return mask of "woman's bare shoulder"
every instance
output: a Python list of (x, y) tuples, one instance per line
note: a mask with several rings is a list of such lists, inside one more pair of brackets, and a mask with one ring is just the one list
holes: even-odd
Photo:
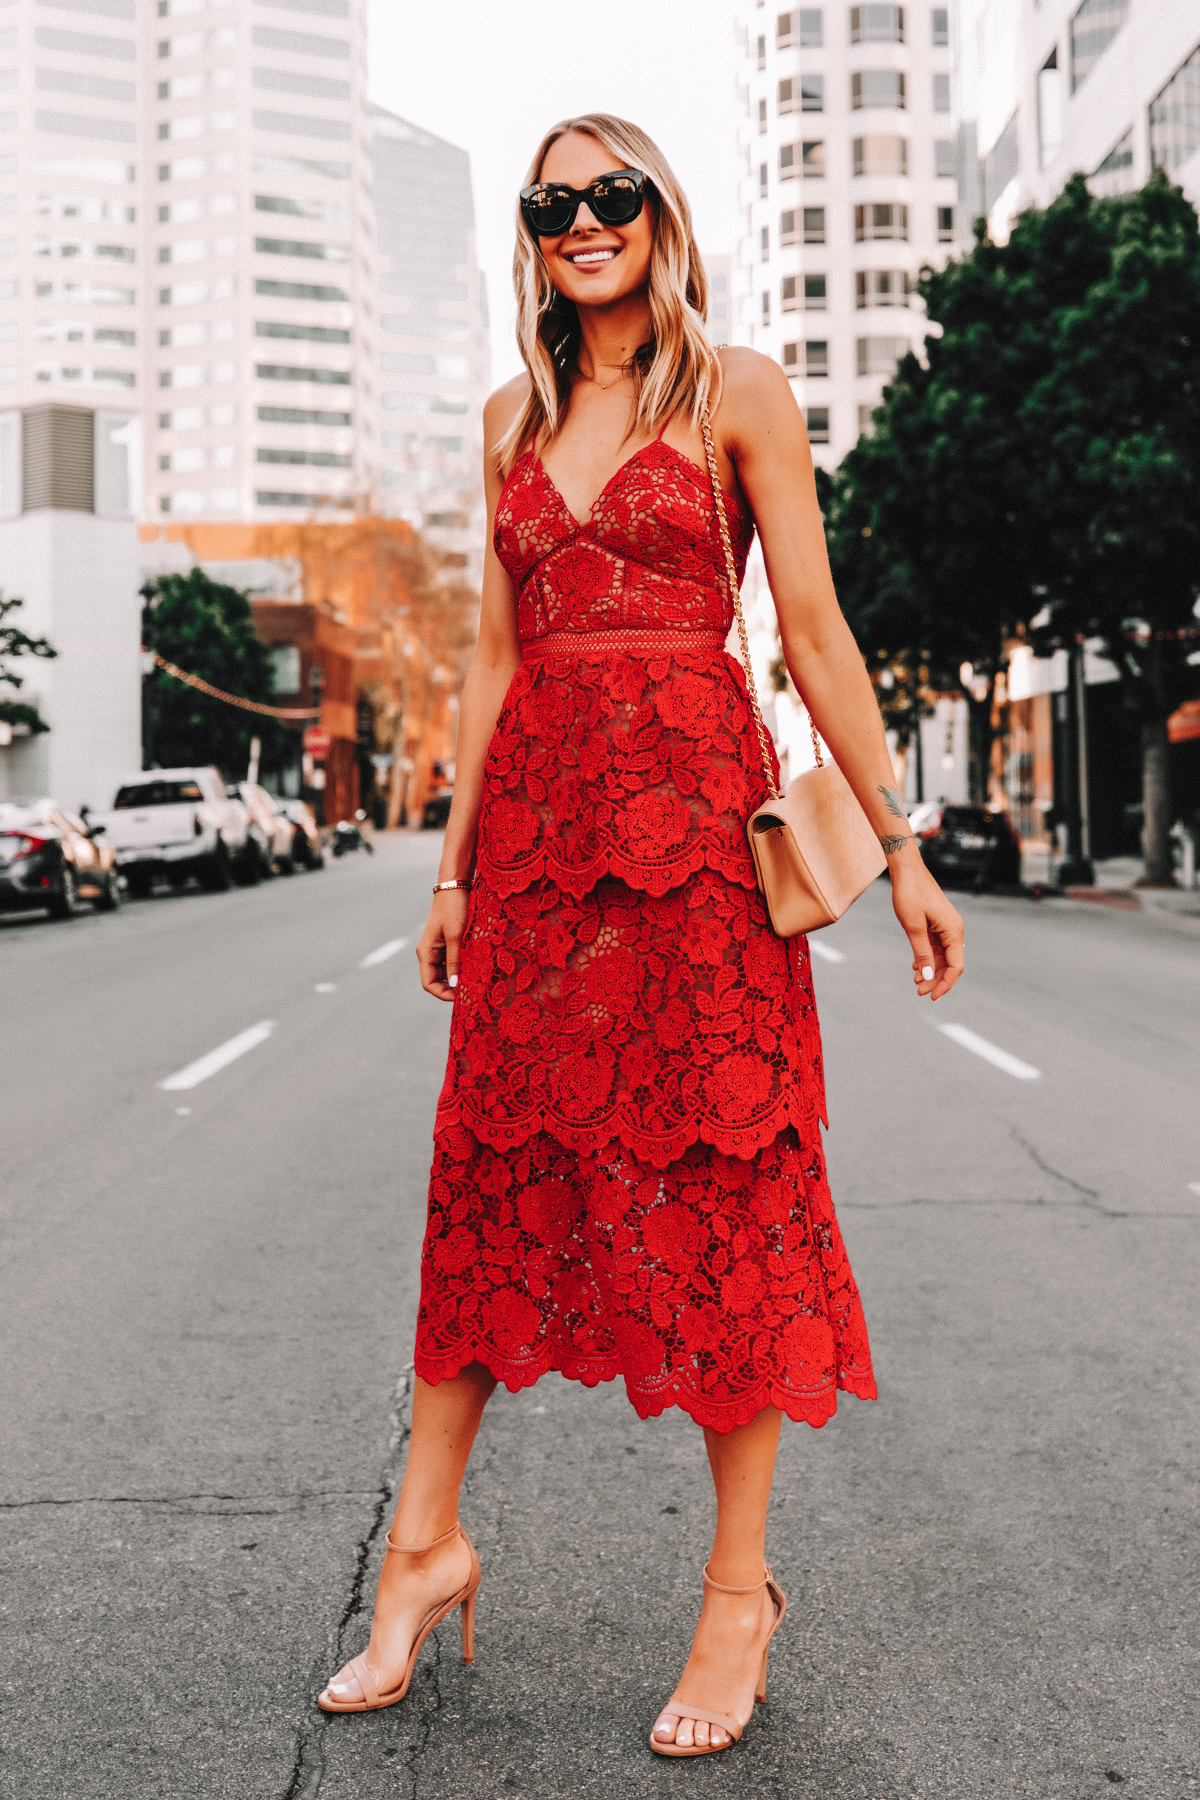
[(777, 403), (780, 398), (791, 398), (790, 385), (780, 365), (771, 358), (749, 348), (733, 346), (719, 352), (722, 375), (722, 401), (738, 408)]
[(485, 403), (483, 413), (485, 436), (489, 443), (494, 442), (505, 433), (517, 417), (529, 396), (531, 385), (528, 373), (523, 371), (492, 392)]

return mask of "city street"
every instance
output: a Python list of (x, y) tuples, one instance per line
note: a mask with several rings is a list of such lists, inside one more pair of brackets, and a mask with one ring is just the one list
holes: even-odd
[(489, 1406), (462, 1508), (483, 1563), (474, 1666), (462, 1665), (457, 1615), (426, 1645), (407, 1701), (378, 1715), (325, 1718), (312, 1701), (337, 1664), (362, 1647), (404, 1443), (433, 1108), (442, 1079), (450, 1012), (421, 993), (413, 955), (441, 842), (432, 834), (380, 838), (377, 853), (251, 890), (161, 896), (108, 917), (0, 922), (0, 1349), (3, 1359), (0, 1795), (5, 1800), (453, 1800), (513, 1795), (608, 1800), (711, 1793), (789, 1800), (976, 1799), (1200, 1798), (1200, 1497), (1200, 1305), (1200, 930), (1194, 922), (1067, 901), (965, 896), (968, 978), (936, 1009), (913, 999), (908, 952), (882, 883), (813, 944), (829, 1077), (831, 1183), (873, 1338), (880, 1402), (846, 1400), (825, 1430), (784, 1425), (768, 1548), (790, 1610), (771, 1654), (769, 1700), (730, 1752), (689, 1766), (652, 1756), (646, 1737), (682, 1666), (698, 1607), (713, 1511), (701, 1433), (677, 1411), (642, 1424), (615, 1384), (590, 1391), (554, 1378)]

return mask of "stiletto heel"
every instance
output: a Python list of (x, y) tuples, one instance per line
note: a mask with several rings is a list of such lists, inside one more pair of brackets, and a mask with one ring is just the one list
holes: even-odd
[[(685, 1757), (715, 1754), (739, 1740), (748, 1721), (686, 1701), (677, 1691), (659, 1715), (659, 1721), (673, 1720), (677, 1723), (685, 1718), (717, 1726), (727, 1733), (728, 1742), (720, 1745), (683, 1745), (656, 1741), (653, 1728), (650, 1735), (650, 1748), (659, 1755)], [(773, 1603), (775, 1616), (763, 1644), (762, 1658), (755, 1690), (755, 1701), (765, 1702), (767, 1666), (770, 1643), (782, 1623), (786, 1610), (786, 1598), (767, 1567), (762, 1581), (749, 1587), (729, 1587), (712, 1579), (705, 1564), (704, 1583), (720, 1592), (743, 1595), (758, 1592), (765, 1588)]]
[(412, 1644), (406, 1666), (398, 1683), (381, 1692), (366, 1661), (365, 1653), (355, 1656), (345, 1667), (345, 1672), (354, 1676), (363, 1697), (357, 1700), (339, 1700), (328, 1685), (318, 1697), (317, 1704), (323, 1711), (340, 1713), (376, 1710), (396, 1704), (408, 1691), (418, 1654), (427, 1637), (440, 1621), (460, 1605), (463, 1611), (464, 1661), (472, 1662), (474, 1605), (481, 1578), (481, 1566), (473, 1544), (459, 1522), (452, 1529), (426, 1546), (405, 1546), (394, 1543), (389, 1532), (385, 1540), (387, 1552), (412, 1555), (425, 1553), (460, 1535), (471, 1554), (471, 1574), (463, 1588), (443, 1602), (437, 1603), (422, 1621)]

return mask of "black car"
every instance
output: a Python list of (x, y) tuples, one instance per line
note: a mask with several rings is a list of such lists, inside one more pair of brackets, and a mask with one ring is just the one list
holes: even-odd
[(910, 815), (910, 823), (918, 839), (920, 852), (928, 869), (943, 886), (972, 885), (978, 892), (995, 885), (1019, 886), (1021, 878), (1021, 843), (1006, 814), (975, 806), (930, 802), (918, 806)]
[(0, 802), (0, 912), (43, 908), (52, 920), (70, 919), (82, 900), (90, 900), (97, 910), (115, 910), (121, 903), (121, 889), (114, 851), (91, 833), (82, 819), (48, 799)]

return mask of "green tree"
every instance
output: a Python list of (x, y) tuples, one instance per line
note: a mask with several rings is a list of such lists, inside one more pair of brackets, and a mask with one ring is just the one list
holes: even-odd
[[(250, 600), (244, 593), (213, 581), (198, 568), (185, 575), (169, 575), (158, 580), (158, 598), (153, 607), (152, 647), (164, 658), (226, 692), (249, 700), (273, 704), (269, 649), (255, 636)], [(286, 726), (212, 698), (156, 668), (149, 680), (148, 726), (154, 761), (160, 767), (214, 764), (231, 780), (245, 778), (252, 736), (261, 738), (264, 762), (270, 763), (285, 743)]]
[(1200, 585), (1200, 530), (1194, 498), (1200, 463), (1200, 244), (1195, 211), (1160, 173), (1140, 193), (1097, 202), (1077, 176), (1048, 208), (1020, 215), (1006, 246), (979, 239), (969, 257), (923, 275), (921, 289), (934, 330), (926, 341), (926, 361), (905, 357), (875, 416), (876, 432), (851, 451), (827, 486), (826, 513), (830, 552), (845, 611), (869, 660), (902, 658), (929, 666), (931, 686), (957, 685), (959, 663), (971, 662), (983, 699), (972, 696), (973, 786), (980, 797), (990, 754), (991, 689), (1006, 636), (1039, 620), (1033, 640), (1040, 651), (1099, 636), (1142, 711), (1147, 877), (1160, 880), (1170, 870), (1165, 718), (1188, 685), (1186, 630)]
[[(24, 679), (10, 665), (23, 655), (52, 660), (58, 654), (47, 639), (30, 637), (14, 623), (9, 623), (10, 616), (26, 604), (21, 598), (6, 597), (0, 590), (0, 685), (18, 691), (24, 686)], [(0, 697), (0, 721), (24, 734), (39, 734), (51, 729), (33, 704)]]

